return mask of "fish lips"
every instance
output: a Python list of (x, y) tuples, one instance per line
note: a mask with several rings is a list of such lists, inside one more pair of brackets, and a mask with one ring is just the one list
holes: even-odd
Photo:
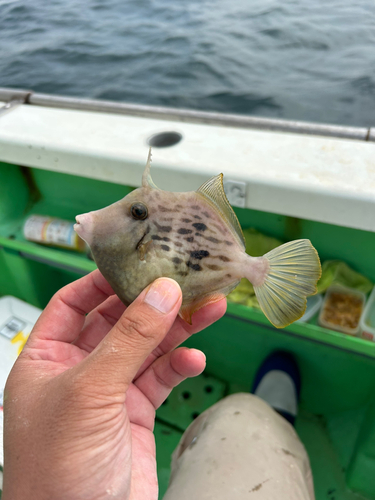
[(93, 218), (90, 212), (85, 214), (77, 215), (76, 218), (76, 224), (74, 224), (74, 229), (78, 236), (85, 241), (90, 246), (92, 242), (93, 228)]

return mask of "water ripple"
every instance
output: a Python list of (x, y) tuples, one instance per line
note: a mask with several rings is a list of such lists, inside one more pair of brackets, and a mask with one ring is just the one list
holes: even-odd
[(261, 0), (230, 2), (215, 0), (191, 0), (187, 3), (168, 0), (52, 0), (0, 0), (0, 86), (28, 88), (41, 92), (161, 105), (365, 126), (374, 126), (375, 106), (375, 13), (372, 0), (317, 0), (313, 3), (309, 0)]

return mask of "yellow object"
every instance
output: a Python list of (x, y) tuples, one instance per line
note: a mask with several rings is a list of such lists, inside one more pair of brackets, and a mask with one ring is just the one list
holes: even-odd
[(16, 343), (20, 342), (20, 344), (18, 347), (18, 355), (21, 353), (25, 345), (28, 338), (28, 335), (24, 335), (24, 333), (23, 331), (19, 331), (11, 340), (12, 345), (13, 344), (18, 344)]

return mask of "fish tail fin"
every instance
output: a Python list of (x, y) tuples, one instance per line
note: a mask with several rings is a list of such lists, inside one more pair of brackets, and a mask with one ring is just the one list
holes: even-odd
[(306, 297), (317, 293), (317, 282), (321, 275), (321, 269), (320, 260), (317, 252), (308, 239), (302, 239), (286, 243), (276, 248), (264, 255), (261, 259), (266, 270), (260, 283), (253, 284), (256, 296), (262, 310), (271, 323), (278, 328), (283, 328), (302, 317), (306, 309)]

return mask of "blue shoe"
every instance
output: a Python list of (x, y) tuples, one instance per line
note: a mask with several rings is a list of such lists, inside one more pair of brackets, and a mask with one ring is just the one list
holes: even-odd
[(294, 359), (290, 354), (278, 351), (272, 354), (264, 361), (258, 371), (253, 384), (252, 393), (259, 397), (269, 404), (275, 410), (293, 425), (298, 412), (301, 382), (299, 369)]

